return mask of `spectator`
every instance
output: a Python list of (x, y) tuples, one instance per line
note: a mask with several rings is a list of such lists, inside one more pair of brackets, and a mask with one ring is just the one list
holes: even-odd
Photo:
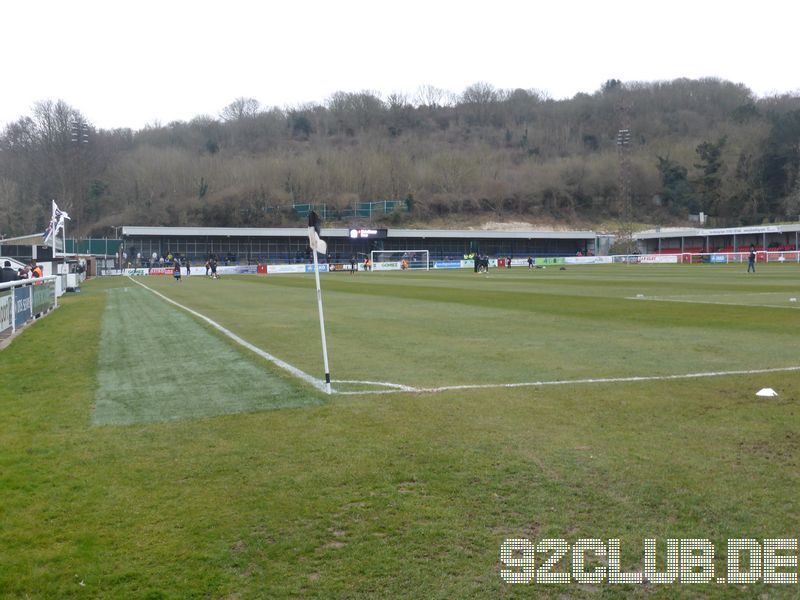
[(39, 278), (43, 277), (43, 272), (42, 267), (37, 264), (36, 261), (32, 261), (31, 273), (31, 277), (34, 278)]
[(2, 269), (0, 272), (0, 283), (3, 283), (18, 280), (18, 272), (13, 269), (11, 265), (10, 261), (6, 260)]

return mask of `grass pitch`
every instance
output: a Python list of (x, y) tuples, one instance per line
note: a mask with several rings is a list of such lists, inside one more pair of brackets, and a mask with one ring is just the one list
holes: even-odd
[[(129, 280), (93, 280), (0, 354), (0, 512), (0, 593), (11, 597), (106, 598), (452, 597), (609, 596), (796, 597), (797, 586), (509, 585), (500, 579), (499, 549), (505, 538), (621, 538), (623, 570), (641, 569), (643, 538), (704, 537), (716, 543), (721, 573), (727, 538), (797, 537), (800, 475), (800, 374), (791, 371), (670, 380), (321, 397), (313, 388), (240, 349), (192, 317), (185, 327), (258, 371), (305, 406), (261, 411), (252, 387), (242, 387), (232, 397), (247, 396), (220, 416), (201, 416), (184, 406), (204, 400), (202, 389), (159, 409), (158, 419), (138, 419), (125, 427), (93, 425), (92, 408), (109, 388), (104, 382), (118, 362), (104, 359), (114, 302), (125, 302)], [(488, 278), (464, 272), (337, 274), (322, 277), (333, 379), (378, 381), (420, 387), (694, 373), (797, 366), (797, 266), (766, 266), (754, 277), (733, 266), (619, 266), (491, 272)], [(142, 282), (207, 316), (261, 348), (319, 378), (322, 371), (313, 277), (267, 276), (184, 281), (150, 278)], [(181, 311), (141, 290), (132, 294), (145, 312), (166, 310), (166, 330)], [(753, 393), (765, 385), (778, 390), (777, 399), (759, 399)], [(196, 348), (164, 343), (167, 356)], [(710, 296), (736, 299), (719, 305), (702, 301)], [(150, 326), (136, 318), (143, 339)], [(339, 389), (353, 391), (367, 386), (340, 384)], [(138, 366), (135, 353), (122, 363)]]
[[(571, 268), (566, 271), (518, 268), (493, 271), (487, 276), (465, 271), (357, 274), (335, 273), (322, 279), (332, 377), (343, 381), (370, 380), (420, 388), (648, 376), (665, 376), (689, 373), (763, 369), (795, 365), (799, 345), (794, 330), (800, 305), (789, 301), (800, 295), (796, 265), (760, 269), (757, 278), (736, 267), (637, 266), (617, 265)], [(321, 349), (312, 276), (235, 277), (216, 281), (195, 277), (179, 285), (166, 278), (150, 278), (144, 283), (213, 319), (306, 372), (321, 376)]]

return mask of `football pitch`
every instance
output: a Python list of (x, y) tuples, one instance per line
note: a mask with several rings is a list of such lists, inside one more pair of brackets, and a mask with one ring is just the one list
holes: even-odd
[[(657, 539), (659, 571), (664, 571), (666, 539), (709, 539), (714, 545), (716, 574), (725, 575), (727, 539), (800, 538), (800, 414), (797, 407), (800, 388), (800, 265), (765, 265), (748, 275), (742, 265), (609, 265), (538, 269), (493, 269), (486, 275), (460, 270), (322, 274), (322, 289), (333, 395), (322, 393), (323, 366), (314, 278), (308, 275), (185, 277), (108, 278), (91, 281), (0, 353), (3, 428), (0, 432), (0, 593), (15, 597), (269, 598), (284, 597), (418, 597), (423, 598), (630, 595), (735, 597), (757, 595), (796, 597), (799, 585), (514, 583), (503, 581), (500, 549), (506, 539), (620, 540), (622, 571), (643, 571), (643, 540)], [(568, 554), (552, 571), (569, 573), (573, 566)], [(777, 398), (755, 397), (763, 386), (777, 390)], [(609, 568), (602, 554), (591, 564)], [(548, 555), (535, 554), (537, 569)]]

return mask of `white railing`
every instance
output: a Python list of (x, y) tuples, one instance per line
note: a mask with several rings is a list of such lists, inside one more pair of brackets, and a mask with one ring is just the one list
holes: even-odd
[(0, 334), (10, 329), (12, 333), (32, 320), (44, 315), (57, 306), (57, 294), (56, 275), (39, 278), (0, 283)]

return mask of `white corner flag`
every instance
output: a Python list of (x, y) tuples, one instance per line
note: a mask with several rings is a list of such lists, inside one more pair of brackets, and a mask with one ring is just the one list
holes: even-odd
[(47, 229), (43, 234), (43, 240), (46, 245), (52, 236), (53, 240), (60, 230), (64, 228), (64, 223), (65, 219), (70, 219), (68, 213), (59, 209), (54, 199), (52, 201), (52, 213), (50, 222)]
[(309, 244), (312, 250), (318, 304), (325, 376), (325, 391), (331, 395), (331, 383), (328, 359), (321, 291), (319, 273), (319, 267), (317, 253), (327, 254), (327, 245), (325, 241), (320, 238), (320, 221), (318, 216), (314, 211), (310, 211), (308, 217), (308, 228)]
[(323, 255), (327, 253), (327, 245), (325, 241), (320, 238), (320, 226), (321, 224), (318, 216), (314, 211), (310, 211), (308, 219), (308, 226), (309, 244), (312, 249)]

